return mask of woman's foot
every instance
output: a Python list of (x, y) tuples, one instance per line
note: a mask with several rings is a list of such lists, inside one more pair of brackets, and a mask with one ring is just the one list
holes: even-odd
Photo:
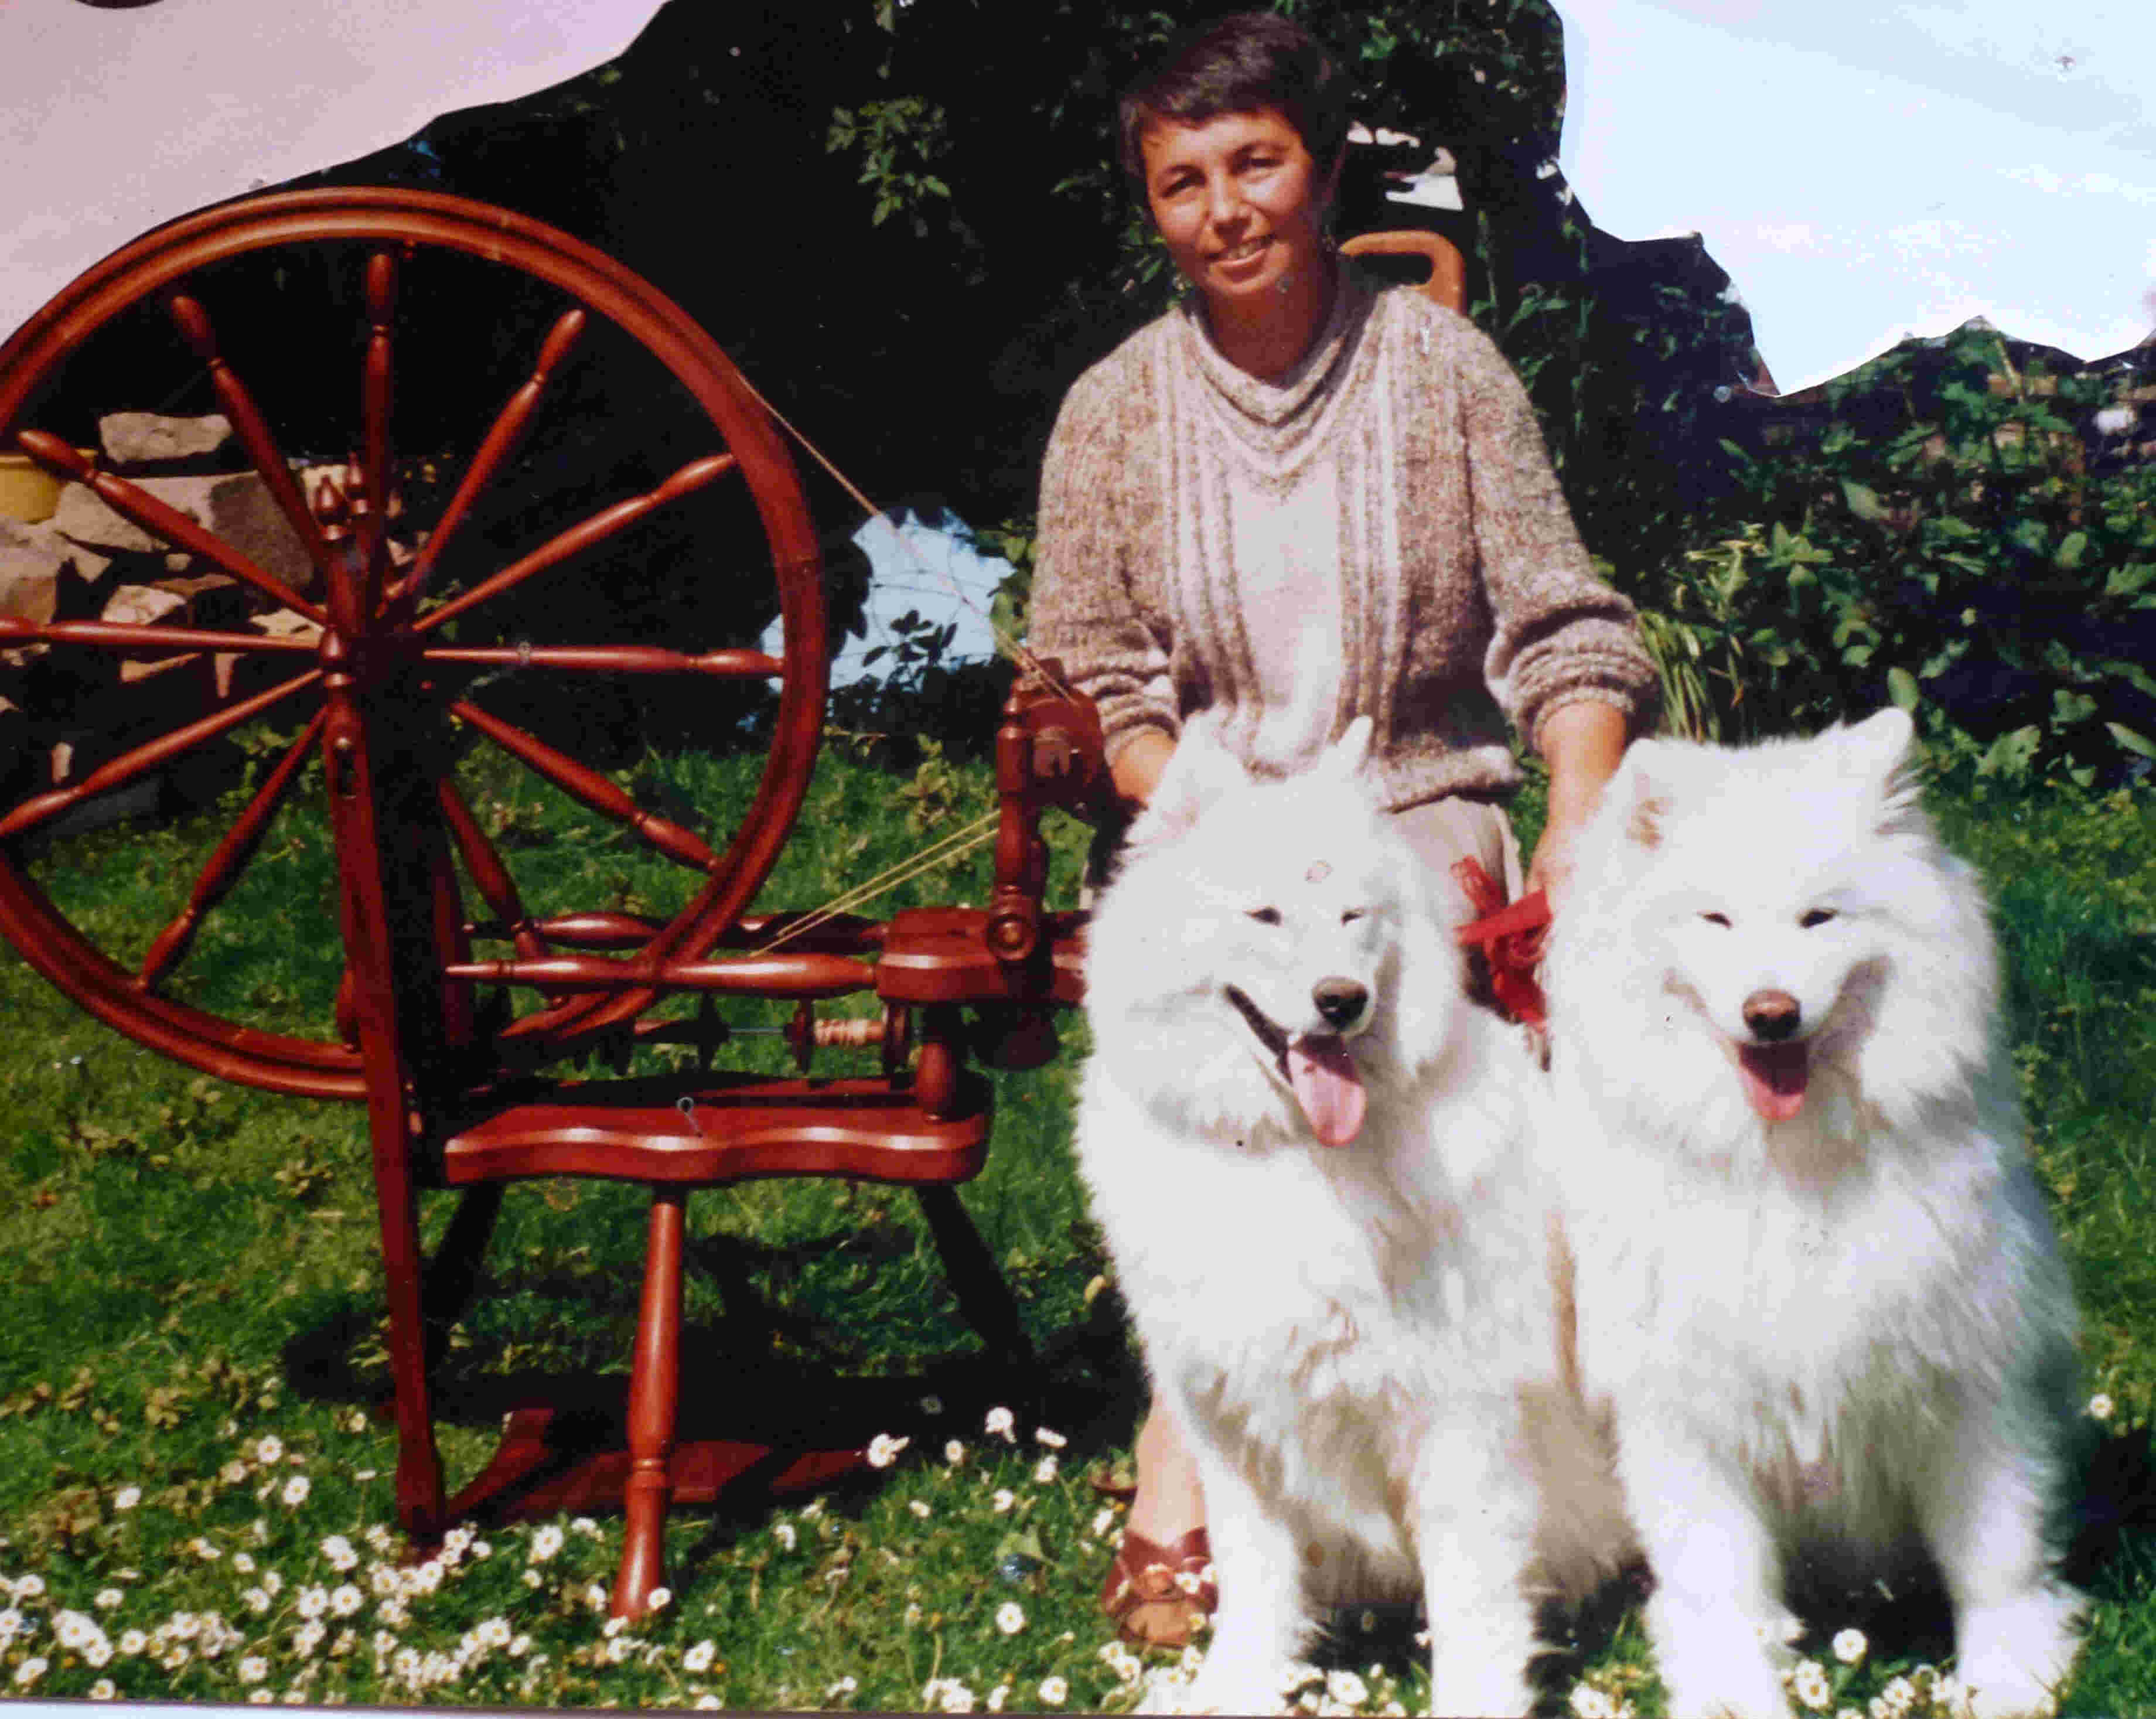
[(1136, 1491), (1124, 1527), (1124, 1538), (1103, 1589), (1102, 1605), (1125, 1639), (1141, 1645), (1180, 1648), (1193, 1640), (1216, 1606), (1202, 1486), (1196, 1464), (1175, 1417), (1157, 1401), (1140, 1429), (1135, 1447)]

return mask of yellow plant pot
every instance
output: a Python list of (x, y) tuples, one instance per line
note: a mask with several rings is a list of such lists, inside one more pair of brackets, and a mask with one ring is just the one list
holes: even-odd
[(56, 510), (63, 480), (35, 464), (26, 454), (0, 454), (0, 516), (34, 523), (49, 518)]

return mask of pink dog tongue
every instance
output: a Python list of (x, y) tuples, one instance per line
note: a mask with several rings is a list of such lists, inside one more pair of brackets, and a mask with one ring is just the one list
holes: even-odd
[(1355, 1064), (1341, 1041), (1332, 1038), (1303, 1038), (1291, 1042), (1285, 1055), (1292, 1090), (1320, 1142), (1329, 1147), (1346, 1146), (1356, 1137), (1363, 1121), (1368, 1098)]
[(1807, 1047), (1803, 1041), (1774, 1044), (1747, 1044), (1738, 1047), (1738, 1060), (1748, 1099), (1758, 1115), (1768, 1121), (1786, 1121), (1798, 1115), (1804, 1101), (1809, 1075)]

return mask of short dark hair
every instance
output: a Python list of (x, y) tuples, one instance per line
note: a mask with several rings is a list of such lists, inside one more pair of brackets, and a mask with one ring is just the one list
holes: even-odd
[(1224, 114), (1276, 110), (1288, 121), (1322, 171), (1330, 169), (1346, 146), (1349, 124), (1348, 80), (1331, 56), (1302, 24), (1273, 13), (1242, 13), (1223, 17), (1184, 32), (1122, 97), (1118, 112), (1120, 163), (1133, 187), (1142, 192), (1145, 168), (1141, 141), (1147, 127), (1163, 121), (1199, 124)]

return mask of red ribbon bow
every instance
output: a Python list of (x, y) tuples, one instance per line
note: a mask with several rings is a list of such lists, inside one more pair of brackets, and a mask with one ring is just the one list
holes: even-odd
[(1493, 994), (1500, 1011), (1508, 1019), (1539, 1029), (1546, 1022), (1546, 1004), (1537, 976), (1545, 934), (1551, 916), (1547, 894), (1539, 889), (1508, 905), (1503, 885), (1491, 878), (1479, 861), (1471, 857), (1457, 861), (1451, 869), (1478, 917), (1456, 929), (1455, 936), (1460, 945), (1480, 948), (1488, 966)]

